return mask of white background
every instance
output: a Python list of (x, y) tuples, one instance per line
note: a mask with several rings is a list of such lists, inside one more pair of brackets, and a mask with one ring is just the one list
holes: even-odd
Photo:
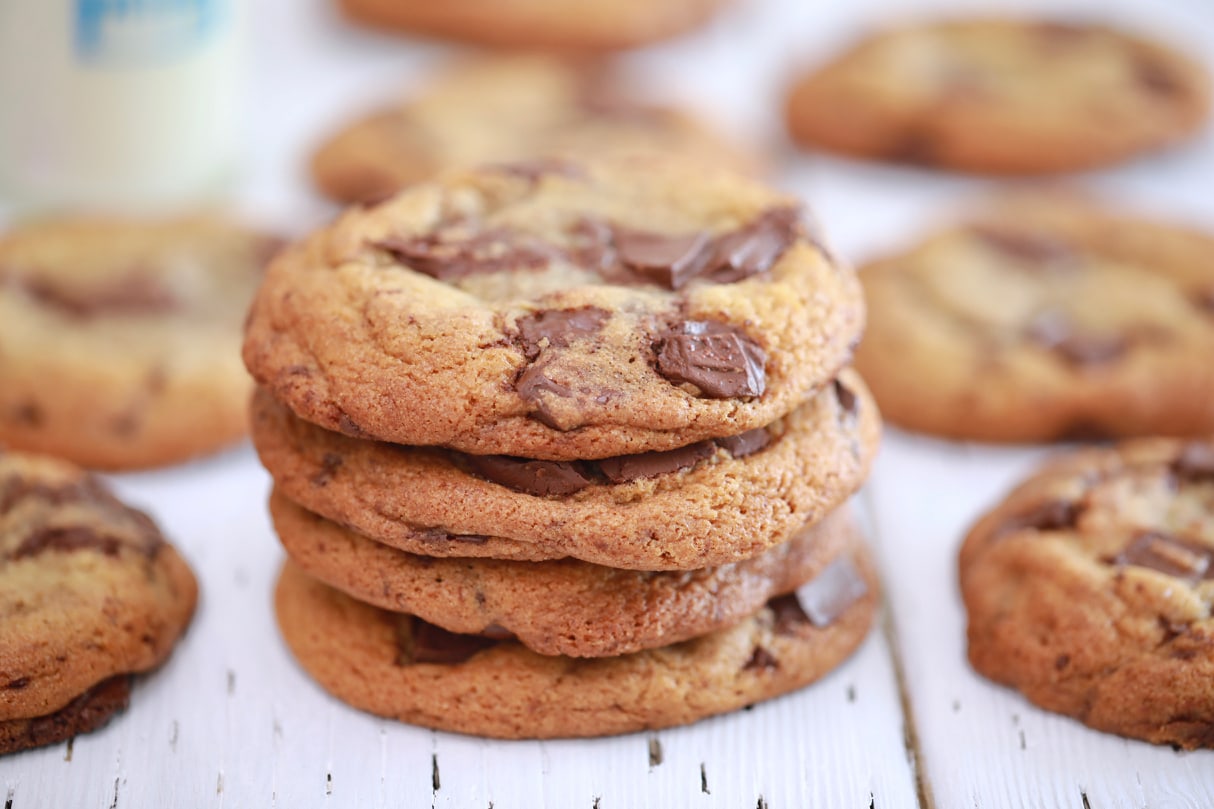
[[(99, 733), (0, 760), (0, 795), (6, 809), (54, 807), (584, 807), (915, 807), (1214, 807), (1214, 752), (1179, 753), (1092, 732), (1070, 720), (1047, 714), (971, 673), (964, 661), (964, 619), (955, 582), (955, 551), (968, 524), (1047, 451), (1042, 448), (1007, 449), (951, 444), (889, 431), (870, 485), (859, 499), (880, 558), (886, 598), (883, 621), (856, 656), (828, 678), (803, 692), (686, 728), (600, 740), (504, 743), (433, 732), (364, 716), (327, 697), (296, 668), (275, 632), (269, 594), (281, 554), (264, 513), (268, 481), (247, 446), (205, 461), (155, 473), (113, 477), (122, 495), (152, 513), (193, 564), (203, 586), (194, 624), (167, 666), (138, 685), (128, 712)], [(744, 0), (698, 34), (631, 56), (630, 65), (659, 96), (684, 99), (729, 131), (764, 143), (776, 157), (774, 181), (808, 199), (837, 248), (854, 262), (893, 248), (990, 189), (989, 182), (796, 154), (784, 141), (778, 123), (783, 93), (796, 66), (812, 64), (871, 24), (935, 8), (996, 9), (996, 4), (809, 0)], [(322, 0), (263, 0), (251, 5), (247, 157), (239, 191), (241, 206), (252, 215), (298, 233), (334, 214), (310, 189), (302, 172), (306, 155), (320, 137), (351, 114), (391, 95), (445, 50), (348, 28)], [(1184, 149), (1075, 180), (1127, 205), (1214, 226), (1214, 141), (1208, 132)], [(1052, 8), (1056, 16), (1095, 17), (1166, 38), (1209, 62), (1214, 51), (1214, 4), (1207, 0), (1017, 3), (1014, 8)]]

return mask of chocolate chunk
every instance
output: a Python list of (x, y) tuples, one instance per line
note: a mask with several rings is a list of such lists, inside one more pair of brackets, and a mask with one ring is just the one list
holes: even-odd
[(1113, 564), (1120, 566), (1130, 565), (1149, 568), (1168, 575), (1195, 581), (1214, 578), (1214, 547), (1193, 543), (1163, 532), (1144, 532), (1138, 534), (1123, 551), (1113, 559)]
[(1214, 479), (1214, 447), (1207, 443), (1194, 441), (1186, 444), (1172, 465), (1172, 470), (1181, 480), (1194, 482)]
[(88, 320), (96, 317), (118, 315), (135, 316), (170, 313), (179, 307), (179, 302), (169, 289), (145, 271), (133, 270), (125, 275), (98, 286), (76, 288), (59, 283), (51, 279), (31, 276), (17, 279), (19, 283), (31, 297), (43, 305), (57, 310), (73, 318)]
[(11, 681), (4, 686), (4, 689), (9, 690), (20, 690), (26, 688), (29, 683), (29, 679), (26, 677), (21, 677)]
[(992, 538), (998, 538), (1025, 529), (1045, 531), (1067, 530), (1075, 527), (1081, 510), (1077, 503), (1061, 500), (1050, 500), (1036, 505), (1007, 519), (994, 534)]
[(1066, 314), (1054, 310), (1041, 313), (1030, 324), (1027, 331), (1028, 338), (1053, 352), (1072, 366), (1084, 367), (1102, 364), (1118, 358), (1128, 351), (1131, 342), (1125, 337), (1118, 335), (1104, 336), (1076, 333), (1073, 324)]
[(614, 245), (621, 262), (638, 273), (671, 290), (678, 290), (701, 272), (709, 255), (705, 248), (709, 246), (710, 238), (705, 232), (676, 235), (670, 235), (624, 228), (617, 225), (614, 229)]
[(761, 646), (756, 645), (749, 660), (744, 666), (744, 670), (773, 670), (779, 667), (778, 661), (768, 650)]
[(405, 238), (392, 236), (381, 240), (372, 245), (388, 252), (396, 259), (414, 270), (444, 282), (457, 281), (473, 275), (523, 269), (533, 270), (545, 268), (560, 253), (556, 248), (534, 240), (526, 242), (524, 234), (498, 228), (481, 232), (465, 239), (447, 242), (435, 234)]
[(467, 462), (475, 473), (490, 481), (524, 493), (539, 496), (555, 495), (562, 496), (571, 494), (591, 485), (593, 481), (576, 462), (560, 462), (515, 458), (497, 455), (478, 456), (466, 455)]
[(479, 652), (498, 644), (499, 640), (485, 636), (454, 633), (412, 616), (411, 627), (407, 629), (402, 628), (398, 635), (398, 664), (438, 664), (451, 665), (465, 662)]
[(754, 454), (767, 447), (772, 441), (772, 435), (764, 428), (756, 428), (734, 436), (728, 436), (715, 439), (716, 444), (727, 451), (735, 459), (742, 458)]
[(10, 555), (9, 559), (14, 561), (48, 552), (72, 552), (88, 549), (95, 549), (107, 556), (116, 557), (123, 544), (122, 540), (115, 536), (99, 533), (91, 527), (83, 526), (45, 527), (34, 530)]
[(819, 628), (829, 626), (851, 606), (868, 593), (868, 586), (850, 558), (842, 557), (830, 563), (809, 582), (799, 587), (794, 595), (811, 623)]
[(597, 462), (597, 466), (611, 483), (618, 484), (642, 478), (649, 478), (672, 472), (691, 468), (700, 461), (712, 456), (715, 452), (715, 444), (711, 441), (702, 441), (697, 443), (667, 451), (656, 451), (604, 459)]
[(794, 593), (790, 593), (770, 600), (767, 605), (774, 615), (775, 621), (775, 633), (782, 635), (788, 635), (795, 634), (799, 628), (809, 623), (809, 619)]
[(534, 406), (535, 410), (531, 415), (545, 425), (558, 430), (566, 429), (550, 408), (547, 401), (548, 395), (560, 398), (571, 398), (574, 394), (570, 388), (549, 378), (545, 373), (547, 363), (541, 362), (528, 366), (515, 383), (515, 390), (521, 398)]
[(342, 465), (344, 461), (343, 457), (339, 454), (330, 452), (325, 452), (322, 458), (320, 469), (308, 479), (312, 485), (318, 487), (324, 487), (330, 482), (337, 471)]
[(1153, 94), (1160, 96), (1169, 97), (1179, 95), (1184, 89), (1184, 84), (1180, 77), (1172, 70), (1170, 66), (1154, 58), (1140, 55), (1134, 64), (1134, 76), (1138, 84)]
[(438, 529), (430, 529), (426, 530), (418, 530), (415, 535), (424, 541), (431, 542), (465, 542), (473, 544), (483, 544), (487, 542), (489, 538), (483, 535), (469, 534), (454, 534)]
[(1051, 268), (1074, 261), (1076, 254), (1073, 248), (1056, 236), (1045, 233), (996, 227), (991, 225), (974, 225), (969, 231), (986, 246), (1019, 263), (1031, 265), (1035, 268)]
[(736, 230), (722, 235), (715, 240), (712, 259), (706, 273), (711, 280), (721, 283), (731, 283), (767, 271), (796, 239), (800, 233), (800, 212), (794, 207), (782, 207), (768, 210), (755, 220)]
[(707, 398), (727, 398), (761, 396), (765, 389), (765, 370), (766, 354), (757, 343), (733, 326), (709, 321), (686, 321), (660, 337), (657, 361), (657, 373), (674, 383), (693, 383)]
[(545, 346), (566, 347), (573, 340), (589, 336), (599, 332), (610, 316), (609, 312), (596, 307), (584, 307), (579, 309), (539, 311), (519, 318), (516, 323), (523, 346), (524, 354), (533, 361)]

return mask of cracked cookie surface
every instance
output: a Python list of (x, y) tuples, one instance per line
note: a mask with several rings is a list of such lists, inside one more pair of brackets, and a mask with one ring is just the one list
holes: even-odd
[(601, 736), (683, 724), (786, 693), (826, 676), (857, 648), (869, 630), (877, 604), (877, 583), (867, 548), (859, 546), (838, 559), (795, 594), (779, 597), (736, 626), (670, 646), (610, 658), (577, 658), (538, 655), (515, 641), (449, 633), (406, 614), (388, 612), (355, 600), (312, 579), (288, 562), (279, 578), (275, 601), (279, 626), (298, 663), (327, 691), (358, 709), (428, 727), (500, 738), (537, 738)]
[(1021, 691), (1032, 702), (1106, 732), (1185, 748), (1214, 747), (1214, 472), (1214, 442), (1152, 439), (1072, 453), (1045, 465), (974, 526), (960, 551), (960, 579), (968, 617), (969, 660), (980, 674)]
[(47, 744), (101, 724), (109, 715), (125, 706), (128, 685), (121, 675), (148, 670), (163, 662), (192, 615), (198, 590), (189, 568), (147, 516), (118, 502), (98, 479), (62, 461), (34, 455), (0, 451), (0, 622), (0, 751), (8, 752), (37, 744)]
[(21, 226), (0, 237), (0, 442), (16, 449), (53, 454), (91, 468), (130, 469), (169, 464), (218, 449), (239, 439), (247, 429), (246, 404), (251, 384), (239, 360), (242, 318), (278, 240), (215, 220), (200, 218), (170, 221), (67, 219)]
[(774, 425), (673, 450), (584, 462), (549, 462), (493, 456), (469, 456), (446, 450), (410, 447), (353, 439), (303, 422), (260, 390), (253, 401), (254, 445), (283, 495), (316, 513), (397, 548), (426, 556), (484, 557), (533, 561), (568, 556), (611, 567), (647, 570), (693, 569), (743, 560), (785, 540), (804, 525), (821, 518), (853, 494), (867, 474), (879, 441), (880, 417), (859, 376), (846, 370), (835, 383)]
[(301, 417), (334, 431), (410, 445), (442, 445), (478, 454), (504, 454), (547, 460), (592, 459), (666, 449), (762, 427), (787, 414), (814, 390), (828, 384), (847, 361), (863, 326), (863, 301), (853, 272), (835, 263), (808, 232), (796, 202), (740, 177), (637, 161), (607, 165), (505, 165), (455, 173), (411, 188), (374, 208), (354, 210), (275, 259), (251, 310), (244, 348), (245, 362), (257, 381)]
[(335, 200), (348, 203), (380, 201), (407, 186), (456, 167), (526, 160), (654, 154), (754, 173), (757, 160), (678, 109), (641, 102), (623, 78), (600, 63), (531, 54), (467, 59), (441, 69), (406, 99), (376, 111), (336, 132), (319, 147), (311, 161), (312, 178), (323, 193)]
[(1026, 174), (1080, 170), (1115, 163), (1174, 143), (1192, 135), (1207, 117), (1210, 103), (1209, 76), (1199, 64), (1161, 45), (1102, 26), (1061, 22), (991, 19), (932, 22), (890, 30), (867, 37), (830, 63), (802, 78), (791, 90), (785, 115), (792, 136), (803, 144), (861, 157), (995, 174)]
[(871, 319), (855, 360), (887, 419), (893, 424), (949, 437), (1001, 441), (1039, 441), (1148, 435), (1198, 435), (1214, 431), (1214, 368), (1208, 359), (1214, 349), (1214, 237), (1199, 232), (1111, 213), (1074, 200), (1033, 196), (1008, 199), (969, 225), (941, 233), (908, 252), (874, 262), (860, 271)]

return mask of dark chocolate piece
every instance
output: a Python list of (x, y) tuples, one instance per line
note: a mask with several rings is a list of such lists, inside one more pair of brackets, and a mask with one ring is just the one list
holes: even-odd
[(1181, 480), (1196, 482), (1206, 480), (1214, 480), (1214, 447), (1207, 443), (1193, 441), (1186, 444), (1172, 465), (1172, 470)]
[(707, 271), (707, 277), (719, 283), (731, 283), (767, 271), (796, 239), (799, 234), (800, 212), (791, 206), (770, 209), (748, 224), (730, 233), (723, 234), (717, 238), (713, 247), (713, 256)]
[(573, 340), (589, 336), (599, 332), (610, 316), (607, 311), (594, 307), (584, 307), (579, 309), (563, 310), (542, 310), (519, 318), (516, 323), (523, 346), (524, 354), (533, 361), (545, 346), (566, 347)]
[(756, 453), (770, 445), (773, 439), (770, 433), (764, 428), (756, 428), (734, 436), (728, 436), (715, 439), (716, 444), (727, 451), (736, 460)]
[(798, 588), (795, 594), (798, 602), (812, 624), (820, 628), (828, 626), (836, 620), (851, 606), (868, 593), (868, 586), (850, 557), (841, 557), (830, 563), (810, 581)]
[(703, 232), (688, 234), (672, 235), (629, 229), (617, 226), (614, 229), (614, 244), (620, 261), (634, 271), (671, 290), (677, 290), (701, 273), (708, 255), (705, 249), (710, 243), (709, 236)]
[(555, 415), (546, 403), (544, 394), (549, 394), (561, 398), (570, 398), (574, 395), (572, 389), (549, 378), (545, 373), (547, 363), (541, 362), (528, 366), (515, 383), (515, 390), (521, 398), (534, 406), (535, 410), (531, 415), (545, 425), (558, 430), (567, 429), (556, 419)]
[(338, 453), (326, 452), (322, 457), (320, 469), (310, 477), (310, 482), (313, 486), (322, 487), (326, 486), (332, 479), (342, 465), (344, 461), (343, 457)]
[(392, 236), (376, 242), (374, 246), (389, 252), (393, 257), (410, 268), (440, 281), (453, 282), (473, 275), (520, 269), (534, 270), (546, 267), (560, 253), (557, 249), (534, 240), (525, 242), (522, 234), (498, 228), (481, 232), (461, 240), (449, 242), (444, 241), (436, 234), (405, 238)]
[(1051, 234), (1003, 228), (990, 225), (976, 225), (971, 228), (971, 233), (987, 246), (1003, 255), (1023, 264), (1031, 265), (1035, 268), (1051, 268), (1073, 261), (1076, 257), (1074, 249), (1063, 240)]
[(499, 640), (485, 636), (454, 633), (412, 616), (411, 628), (398, 633), (399, 664), (437, 664), (452, 665), (465, 662), (479, 652), (498, 644)]
[(467, 462), (475, 473), (488, 480), (518, 491), (537, 496), (557, 495), (562, 496), (574, 493), (588, 486), (593, 482), (576, 462), (560, 462), (515, 458), (497, 455), (478, 456), (466, 455)]
[(770, 600), (767, 606), (772, 610), (775, 620), (775, 633), (782, 635), (796, 634), (799, 628), (809, 623), (809, 619), (794, 593), (789, 593)]
[(33, 276), (18, 278), (18, 282), (30, 296), (42, 304), (77, 319), (86, 320), (101, 316), (116, 315), (136, 316), (169, 313), (178, 308), (179, 302), (169, 289), (145, 272), (133, 270), (125, 275), (97, 286), (76, 288), (62, 285), (51, 279)]
[(649, 478), (693, 467), (700, 461), (712, 456), (715, 451), (714, 441), (702, 441), (697, 443), (667, 451), (656, 451), (604, 459), (597, 462), (597, 466), (611, 483), (618, 484), (642, 478)]
[(123, 544), (122, 540), (112, 535), (100, 533), (90, 527), (74, 525), (61, 527), (44, 526), (37, 529), (27, 536), (9, 556), (10, 561), (14, 561), (48, 552), (72, 552), (88, 549), (95, 549), (107, 556), (116, 557)]
[(751, 657), (744, 666), (744, 670), (773, 670), (779, 667), (778, 661), (768, 650), (761, 646), (756, 645), (753, 650)]
[(1019, 514), (1011, 516), (997, 529), (992, 538), (998, 538), (1025, 529), (1045, 531), (1067, 530), (1075, 527), (1081, 510), (1077, 503), (1060, 500), (1051, 500), (1034, 506)]
[(1162, 573), (1196, 582), (1203, 579), (1214, 579), (1214, 547), (1197, 544), (1163, 532), (1144, 532), (1138, 534), (1113, 560), (1113, 564), (1120, 566), (1130, 565), (1149, 568)]
[(660, 338), (657, 359), (657, 372), (665, 378), (676, 383), (686, 382), (695, 385), (707, 398), (727, 398), (761, 396), (765, 389), (765, 370), (766, 354), (757, 343), (733, 326), (709, 321), (686, 321)]

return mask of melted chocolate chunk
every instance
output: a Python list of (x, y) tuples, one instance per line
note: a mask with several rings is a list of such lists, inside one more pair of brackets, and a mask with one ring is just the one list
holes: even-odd
[(48, 278), (28, 277), (19, 279), (20, 284), (30, 296), (43, 305), (77, 319), (86, 320), (101, 316), (125, 315), (134, 316), (169, 313), (178, 308), (179, 302), (169, 289), (147, 273), (134, 270), (125, 275), (99, 286), (75, 288), (64, 286)]
[(524, 354), (533, 361), (544, 347), (566, 347), (574, 340), (598, 333), (611, 315), (606, 311), (595, 307), (584, 307), (579, 309), (539, 311), (519, 318), (516, 324), (522, 341)]
[(557, 418), (548, 404), (546, 394), (560, 398), (571, 398), (574, 394), (570, 388), (549, 378), (545, 373), (546, 363), (541, 362), (529, 366), (520, 376), (515, 384), (516, 391), (521, 398), (534, 406), (536, 410), (530, 415), (542, 423), (554, 429), (562, 430), (567, 429)]
[(9, 559), (14, 561), (48, 552), (73, 552), (88, 549), (94, 549), (107, 556), (116, 557), (124, 543), (118, 537), (101, 533), (90, 527), (84, 526), (66, 526), (64, 527), (41, 527), (32, 533), (10, 554)]
[(657, 358), (657, 372), (672, 383), (693, 383), (709, 399), (761, 396), (766, 389), (765, 370), (766, 354), (758, 344), (735, 327), (711, 321), (686, 321), (660, 337)]
[(790, 593), (770, 600), (767, 605), (772, 611), (775, 619), (775, 633), (782, 635), (789, 635), (796, 634), (799, 628), (809, 623), (809, 619), (794, 593)]
[(539, 496), (555, 495), (560, 496), (571, 494), (589, 486), (593, 481), (577, 462), (559, 462), (525, 459), (494, 455), (484, 456), (466, 455), (467, 462), (475, 473), (493, 482), (524, 493)]
[(389, 252), (394, 258), (412, 269), (443, 282), (457, 281), (473, 275), (520, 269), (536, 270), (546, 267), (560, 253), (555, 247), (535, 241), (524, 242), (521, 234), (503, 229), (490, 229), (458, 241), (445, 242), (436, 234), (406, 238), (391, 237), (375, 242), (374, 246)]
[(756, 645), (749, 660), (744, 666), (744, 670), (763, 670), (768, 671), (777, 669), (779, 665), (778, 661), (768, 650), (761, 646)]
[(1172, 465), (1172, 470), (1181, 480), (1195, 482), (1207, 480), (1214, 480), (1214, 447), (1207, 443), (1199, 442), (1190, 442), (1184, 446), (1177, 458)]
[(1130, 565), (1149, 568), (1168, 575), (1195, 581), (1214, 578), (1214, 547), (1197, 544), (1163, 532), (1145, 532), (1137, 535), (1123, 551), (1114, 558), (1112, 563), (1118, 566)]
[(614, 244), (619, 258), (623, 264), (649, 279), (671, 290), (677, 290), (702, 272), (708, 256), (706, 250), (711, 240), (705, 232), (677, 235), (671, 235), (628, 229), (616, 226), (614, 230)]
[(1029, 326), (1027, 332), (1028, 338), (1051, 351), (1072, 366), (1085, 367), (1103, 364), (1123, 356), (1130, 349), (1130, 342), (1124, 335), (1103, 336), (1077, 333), (1068, 315), (1055, 311), (1047, 311), (1036, 317)]
[(799, 234), (800, 213), (796, 208), (783, 207), (768, 210), (755, 220), (740, 228), (717, 238), (707, 275), (711, 280), (721, 283), (731, 283), (767, 271), (796, 239)]
[(435, 664), (452, 665), (465, 662), (479, 652), (498, 644), (500, 640), (482, 635), (474, 635), (454, 633), (412, 616), (409, 628), (402, 627), (398, 633), (398, 665), (421, 664)]
[(1027, 528), (1039, 531), (1067, 530), (1075, 527), (1081, 511), (1079, 505), (1073, 502), (1057, 500), (1043, 502), (1009, 518), (994, 534), (992, 538), (998, 538)]
[(851, 606), (868, 593), (868, 586), (850, 558), (842, 557), (830, 563), (810, 581), (799, 588), (794, 595), (811, 623), (820, 628), (828, 626), (836, 620)]
[(734, 436), (728, 436), (715, 439), (716, 444), (727, 451), (736, 460), (756, 453), (770, 445), (773, 439), (770, 433), (764, 428), (756, 428)]
[(26, 677), (21, 677), (11, 681), (4, 686), (4, 689), (9, 690), (20, 690), (26, 688), (29, 683), (29, 679)]
[(1020, 231), (987, 225), (978, 225), (971, 228), (971, 233), (985, 245), (1003, 255), (1020, 263), (1032, 265), (1036, 268), (1046, 268), (1053, 267), (1073, 261), (1076, 255), (1072, 247), (1056, 236), (1039, 232)]
[(669, 451), (650, 452), (604, 459), (597, 462), (596, 466), (611, 483), (617, 484), (643, 478), (649, 478), (693, 467), (700, 461), (712, 456), (715, 452), (715, 445), (713, 441), (703, 441)]

